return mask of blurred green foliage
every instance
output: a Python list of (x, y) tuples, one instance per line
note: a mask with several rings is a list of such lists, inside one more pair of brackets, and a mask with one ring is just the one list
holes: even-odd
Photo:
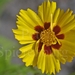
[(71, 75), (75, 75), (75, 71), (74, 73), (70, 74)]
[[(6, 38), (2, 36), (0, 36), (0, 74), (1, 74), (5, 71), (6, 71), (10, 64), (10, 62), (12, 54), (13, 47), (14, 43)], [(11, 53), (10, 55), (8, 54)]]

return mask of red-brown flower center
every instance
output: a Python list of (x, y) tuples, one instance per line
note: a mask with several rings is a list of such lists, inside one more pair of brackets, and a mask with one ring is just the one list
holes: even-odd
[[(51, 54), (52, 52), (52, 48), (54, 48), (58, 50), (60, 49), (58, 48), (60, 48), (62, 44), (59, 40), (60, 39), (64, 39), (64, 34), (58, 34), (61, 30), (61, 29), (57, 24), (53, 29), (52, 31), (50, 28), (50, 23), (44, 23), (44, 27), (43, 27), (39, 25), (37, 25), (34, 29), (38, 32), (34, 34), (33, 33), (32, 38), (37, 41), (38, 40), (40, 40), (38, 50), (39, 53), (42, 48), (43, 43), (45, 45), (44, 48), (44, 52), (47, 54)], [(59, 45), (59, 43), (60, 43), (60, 44)]]

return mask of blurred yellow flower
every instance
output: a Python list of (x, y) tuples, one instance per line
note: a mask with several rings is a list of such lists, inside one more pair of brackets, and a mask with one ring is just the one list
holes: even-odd
[(21, 55), (20, 53), (19, 58), (22, 58), (23, 62), (25, 62), (27, 67), (28, 66), (31, 65), (36, 66), (43, 71), (42, 72), (42, 73), (47, 72), (45, 73), (55, 74), (55, 72), (59, 72), (60, 69), (61, 71), (60, 64), (61, 63), (65, 64), (66, 61), (71, 62), (73, 58), (75, 55), (75, 18), (73, 14), (73, 10), (72, 12), (69, 8), (65, 13), (64, 10), (60, 10), (60, 8), (56, 9), (56, 2), (50, 2), (49, 0), (47, 1), (45, 0), (38, 8), (38, 13), (36, 14), (33, 10), (29, 9), (25, 10), (21, 9), (19, 13), (19, 15), (17, 15), (17, 27), (18, 27), (17, 29), (13, 29), (13, 33), (15, 34), (15, 38), (19, 41), (19, 43), (24, 45), (21, 49), (20, 47)]

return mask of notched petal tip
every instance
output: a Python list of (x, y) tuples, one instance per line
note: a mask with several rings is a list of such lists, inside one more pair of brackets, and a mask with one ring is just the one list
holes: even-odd
[(20, 9), (20, 12), (24, 11), (24, 9)]
[(12, 29), (13, 33), (15, 29)]
[(16, 30), (18, 29), (12, 29), (12, 32), (15, 33), (16, 33)]
[(20, 53), (22, 54), (18, 55), (19, 58), (22, 58), (26, 55), (24, 53)]

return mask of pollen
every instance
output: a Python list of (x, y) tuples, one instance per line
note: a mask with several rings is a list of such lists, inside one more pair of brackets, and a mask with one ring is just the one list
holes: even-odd
[(49, 28), (48, 29), (41, 32), (40, 36), (41, 42), (47, 46), (49, 46), (53, 45), (57, 43), (57, 40), (54, 32), (50, 30), (52, 29)]

